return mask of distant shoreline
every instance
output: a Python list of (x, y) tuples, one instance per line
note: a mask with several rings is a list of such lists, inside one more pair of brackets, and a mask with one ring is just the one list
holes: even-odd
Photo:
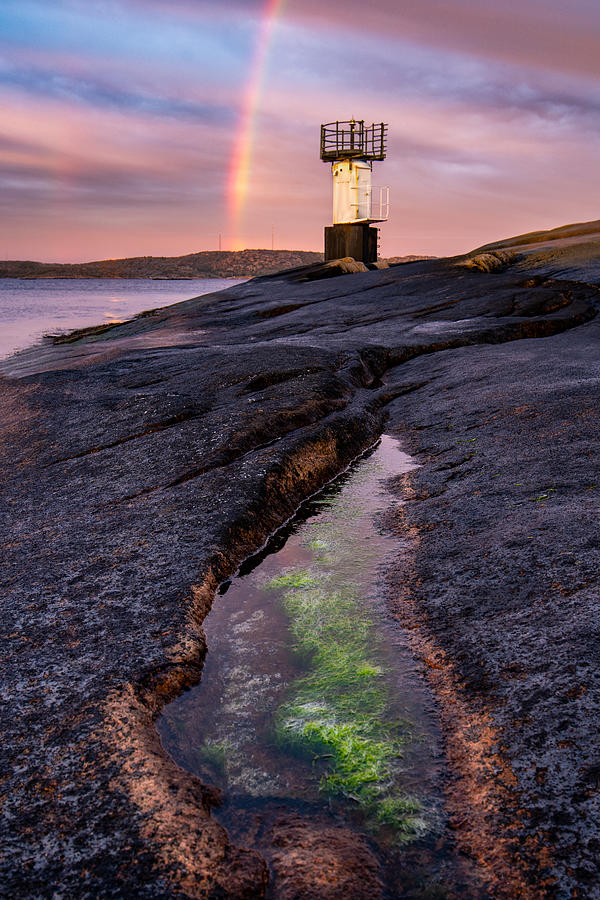
[(240, 251), (204, 251), (177, 257), (154, 257), (150, 256), (103, 260), (78, 263), (44, 263), (28, 260), (16, 260), (0, 261), (0, 278), (36, 280), (41, 279), (86, 279), (93, 278), (116, 279), (183, 280), (214, 278), (249, 278), (259, 275), (265, 275), (286, 269), (322, 262), (323, 254), (311, 251), (247, 249)]
[(8, 275), (0, 274), (0, 280), (88, 280), (92, 279), (105, 280), (141, 280), (164, 281), (184, 281), (220, 279), (227, 280), (233, 277), (253, 277), (244, 275), (234, 276), (207, 274), (203, 274), (187, 276), (155, 276), (133, 275), (80, 275), (76, 274), (72, 275), (67, 274), (55, 275)]
[[(138, 268), (140, 260), (162, 263), (167, 267), (185, 260), (187, 265), (187, 258), (139, 258), (76, 264), (52, 264), (32, 263), (24, 261), (12, 262), (0, 262), (0, 280), (131, 280), (178, 281), (244, 279), (268, 275), (298, 267), (317, 264), (323, 261), (323, 254), (309, 251), (239, 251), (240, 254), (253, 255), (252, 262), (246, 271), (232, 266), (224, 270), (215, 270), (190, 273), (146, 273), (138, 271), (126, 271), (132, 267)], [(392, 265), (436, 258), (431, 256), (415, 255), (391, 257), (380, 261)], [(122, 265), (121, 271), (104, 271), (109, 266)], [(264, 253), (273, 254), (266, 260), (262, 260), (257, 254)], [(275, 254), (280, 254), (276, 265)], [(31, 271), (32, 266), (37, 267), (36, 271)]]

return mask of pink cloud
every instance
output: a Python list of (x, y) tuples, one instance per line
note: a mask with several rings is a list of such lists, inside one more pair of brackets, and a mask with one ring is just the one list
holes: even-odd
[[(367, 5), (361, 0), (286, 0), (285, 20), (323, 24), (335, 32), (355, 32), (355, 49), (360, 54), (361, 35), (369, 32), (496, 61), (542, 68), (597, 78), (598, 32), (600, 25), (600, 7), (585, 0), (524, 0), (519, 4), (500, 3), (494, 0), (381, 0)], [(159, 11), (182, 16), (192, 21), (216, 19), (232, 21), (232, 17), (256, 19), (265, 8), (264, 0), (230, 0), (217, 4), (212, 0), (125, 0), (126, 4), (142, 9)]]
[[(330, 214), (330, 174), (317, 155), (319, 122), (356, 115), (390, 122), (390, 156), (376, 171), (374, 181), (392, 186), (392, 219), (382, 230), (384, 253), (420, 252), (451, 253), (509, 234), (598, 216), (590, 186), (596, 179), (600, 109), (593, 85), (592, 54), (600, 11), (578, 0), (566, 6), (530, 0), (511, 10), (492, 3), (381, 0), (367, 9), (356, 0), (325, 4), (312, 0), (288, 0), (286, 15), (276, 33), (266, 87), (257, 120), (255, 150), (242, 238), (247, 246), (269, 246), (274, 224), (277, 246), (319, 249)], [(165, 57), (91, 54), (31, 47), (9, 48), (4, 58), (21, 79), (0, 92), (4, 111), (0, 151), (4, 229), (0, 257), (52, 259), (80, 259), (122, 255), (175, 254), (216, 246), (221, 231), (226, 247), (225, 182), (243, 88), (206, 64)], [(142, 15), (179, 16), (192, 28), (230, 21), (252, 33), (260, 3), (127, 2)]]

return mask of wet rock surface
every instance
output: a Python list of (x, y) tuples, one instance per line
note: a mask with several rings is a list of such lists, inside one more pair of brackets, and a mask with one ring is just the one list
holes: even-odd
[[(408, 502), (394, 527), (411, 536), (412, 549), (389, 571), (389, 605), (408, 628), (440, 704), (450, 775), (448, 801), (456, 845), (478, 864), (478, 879), (461, 896), (556, 897), (598, 896), (598, 583), (598, 262), (593, 233), (527, 246), (503, 271), (474, 271), (449, 260), (423, 261), (304, 284), (286, 276), (253, 282), (157, 311), (80, 341), (25, 352), (1, 364), (0, 395), (1, 536), (3, 563), (2, 646), (3, 725), (2, 892), (9, 897), (258, 897), (284, 883), (277, 897), (309, 897), (310, 863), (330, 843), (340, 860), (352, 858), (375, 883), (379, 877), (365, 850), (341, 846), (336, 836), (298, 835), (299, 823), (286, 819), (271, 882), (261, 849), (230, 838), (209, 813), (219, 794), (178, 768), (163, 751), (152, 722), (165, 702), (202, 676), (203, 622), (216, 586), (315, 490), (376, 439), (385, 421), (423, 465), (397, 482)], [(332, 854), (322, 876), (350, 896), (347, 862), (335, 867)]]
[[(485, 357), (469, 349), (440, 353), (427, 369), (427, 385), (392, 406), (392, 418), (424, 467), (415, 472), (403, 527), (417, 530), (418, 550), (413, 565), (418, 578), (407, 578), (401, 563), (391, 578), (397, 613), (419, 631), (417, 643), (433, 671), (445, 714), (460, 733), (451, 746), (460, 780), (451, 792), (456, 824), (474, 855), (494, 858), (494, 895), (523, 896), (599, 896), (598, 850), (600, 833), (597, 731), (593, 726), (600, 694), (598, 675), (599, 532), (600, 470), (597, 441), (599, 427), (597, 366), (600, 329), (597, 321), (559, 336), (488, 349)], [(425, 367), (421, 359), (394, 371), (390, 378), (423, 378)], [(411, 585), (401, 599), (393, 585)], [(477, 390), (465, 393), (466, 378)], [(502, 844), (494, 847), (494, 835), (501, 834)], [(467, 697), (470, 707), (457, 713)]]
[(325, 817), (321, 809), (298, 803), (295, 809), (288, 804), (271, 801), (265, 803), (246, 806), (231, 836), (236, 843), (256, 847), (268, 862), (270, 871), (269, 895), (288, 900), (343, 900), (350, 897), (360, 900), (383, 900), (384, 892), (380, 862), (365, 837), (342, 826), (331, 817)]

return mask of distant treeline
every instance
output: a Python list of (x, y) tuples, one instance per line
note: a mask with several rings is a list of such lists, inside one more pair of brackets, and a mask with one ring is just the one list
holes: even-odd
[(0, 277), (8, 278), (168, 278), (227, 277), (249, 277), (266, 274), (298, 266), (308, 265), (322, 261), (323, 253), (306, 251), (248, 249), (241, 251), (205, 251), (177, 257), (140, 257), (105, 260), (74, 264), (42, 263), (31, 261), (0, 261)]

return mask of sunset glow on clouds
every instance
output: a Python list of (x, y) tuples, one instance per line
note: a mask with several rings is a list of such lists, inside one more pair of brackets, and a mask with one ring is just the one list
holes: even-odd
[(374, 183), (391, 185), (392, 219), (382, 230), (383, 254), (460, 252), (483, 242), (523, 231), (600, 217), (596, 184), (600, 153), (600, 98), (597, 59), (600, 6), (594, 1), (524, 0), (517, 8), (481, 0), (380, 2), (368, 10), (360, 0), (246, 0), (170, 0), (4, 0), (0, 8), (0, 170), (2, 217), (0, 259), (76, 260), (133, 255), (169, 255), (216, 248), (220, 232), (225, 246), (270, 247), (272, 224), (277, 247), (321, 249), (322, 227), (330, 221), (330, 173), (318, 157), (319, 123), (352, 116), (390, 123), (389, 158), (374, 169)]

